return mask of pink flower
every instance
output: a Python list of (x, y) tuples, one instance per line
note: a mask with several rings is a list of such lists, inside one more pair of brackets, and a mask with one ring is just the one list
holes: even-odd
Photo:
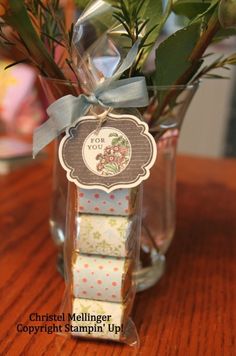
[(106, 153), (109, 154), (111, 153), (111, 146), (108, 146), (105, 150)]

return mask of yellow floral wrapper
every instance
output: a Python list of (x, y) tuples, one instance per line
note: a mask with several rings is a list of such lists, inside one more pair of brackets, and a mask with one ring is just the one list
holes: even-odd
[(96, 301), (87, 299), (74, 298), (72, 308), (73, 312), (74, 320), (71, 321), (71, 332), (73, 336), (77, 336), (89, 338), (95, 338), (106, 339), (116, 341), (121, 341), (124, 336), (125, 331), (127, 323), (133, 300), (129, 299), (125, 304), (100, 301)]
[(132, 253), (133, 247), (135, 243), (136, 235), (137, 217), (129, 218), (130, 217), (113, 216), (113, 217), (102, 215), (98, 215), (80, 214), (77, 219), (77, 238), (75, 243), (75, 247), (77, 251), (83, 254), (92, 254), (109, 256), (120, 257), (125, 257)]
[(95, 300), (118, 302), (123, 302), (134, 287), (132, 284), (132, 268), (133, 264), (131, 259), (120, 258), (91, 255), (83, 255), (77, 254), (74, 258), (74, 263), (72, 267), (72, 280), (73, 278), (72, 286), (74, 297)]

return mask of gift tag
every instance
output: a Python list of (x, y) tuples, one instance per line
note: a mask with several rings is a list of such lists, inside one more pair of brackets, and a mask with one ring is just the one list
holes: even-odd
[(153, 165), (156, 159), (156, 144), (154, 139), (149, 132), (148, 125), (137, 117), (132, 115), (123, 115), (109, 114), (99, 131), (98, 128), (99, 120), (94, 116), (85, 116), (81, 118), (74, 124), (67, 129), (65, 137), (62, 140), (59, 147), (59, 158), (62, 165), (66, 171), (68, 180), (75, 183), (78, 187), (86, 189), (100, 189), (108, 193), (119, 188), (129, 188), (137, 186), (150, 175), (150, 169)]

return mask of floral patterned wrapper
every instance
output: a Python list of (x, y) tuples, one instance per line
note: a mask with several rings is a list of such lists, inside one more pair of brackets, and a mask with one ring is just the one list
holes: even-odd
[(133, 218), (118, 216), (95, 215), (87, 214), (80, 214), (77, 219), (77, 238), (75, 242), (75, 249), (82, 254), (93, 254), (105, 256), (124, 257), (132, 254), (136, 238), (137, 217), (131, 217)]
[(96, 214), (108, 215), (125, 216), (129, 216), (135, 213), (136, 204), (137, 200), (137, 195), (138, 189), (134, 188), (132, 189), (117, 189), (111, 193), (107, 193), (98, 189), (94, 189), (90, 190), (86, 189), (78, 189), (78, 208), (79, 212), (83, 213)]
[[(126, 329), (129, 325), (128, 321), (129, 321), (128, 317), (131, 310), (132, 303), (132, 299), (130, 298), (124, 303), (115, 303), (111, 302), (97, 301), (86, 299), (75, 298), (73, 301), (72, 312), (76, 315), (79, 320), (75, 320), (71, 321), (72, 333), (73, 336), (79, 336), (89, 338), (95, 338), (111, 340), (116, 341), (123, 341), (126, 337)], [(90, 320), (97, 318), (97, 321), (103, 317), (105, 318), (100, 322)]]
[(131, 259), (120, 258), (91, 255), (86, 255), (74, 254), (74, 263), (72, 267), (72, 275), (73, 283), (72, 292), (74, 297), (95, 300), (118, 302), (123, 302), (132, 290), (132, 269), (133, 264)]

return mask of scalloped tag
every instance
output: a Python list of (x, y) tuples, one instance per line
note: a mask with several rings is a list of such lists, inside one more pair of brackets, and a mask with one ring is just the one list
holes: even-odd
[(148, 125), (137, 117), (132, 115), (123, 115), (109, 114), (101, 128), (97, 131), (98, 123), (98, 119), (94, 116), (85, 116), (79, 119), (71, 126), (67, 128), (65, 137), (62, 139), (59, 148), (59, 159), (62, 166), (66, 171), (68, 180), (75, 183), (78, 187), (86, 189), (100, 189), (108, 193), (119, 188), (129, 188), (138, 186), (143, 181), (149, 177), (151, 168), (155, 162), (157, 153), (155, 140), (149, 132)]

